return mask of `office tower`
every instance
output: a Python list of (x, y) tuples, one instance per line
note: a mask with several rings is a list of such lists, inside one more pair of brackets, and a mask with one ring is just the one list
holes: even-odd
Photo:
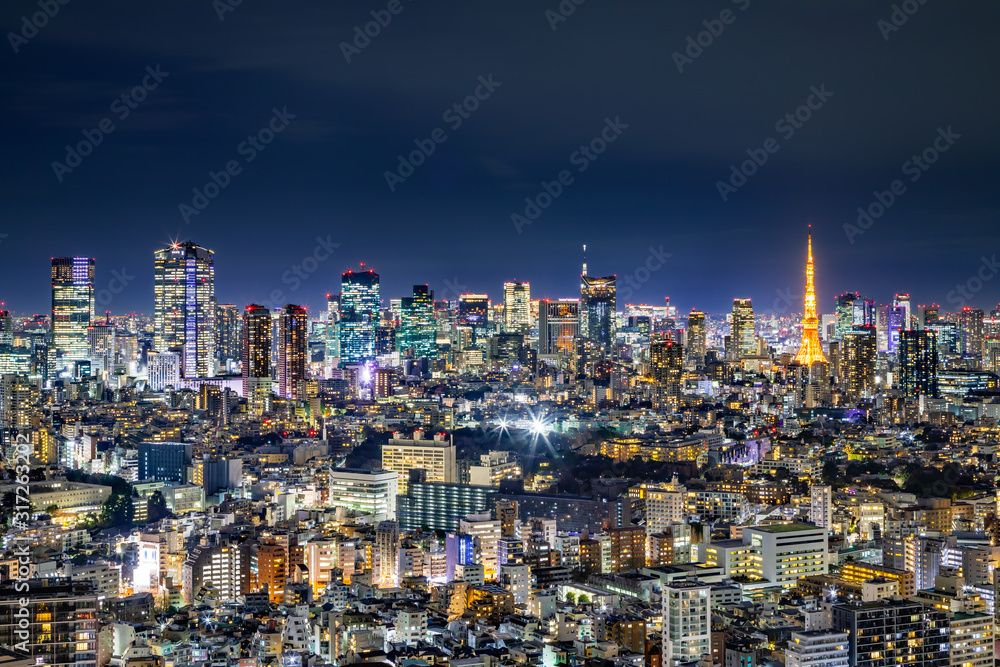
[(613, 350), (616, 340), (616, 276), (600, 277), (591, 277), (584, 274), (581, 279), (580, 318), (580, 336), (594, 340), (608, 351)]
[(324, 359), (326, 367), (328, 371), (333, 368), (339, 363), (340, 353), (340, 293), (336, 294), (327, 294), (327, 311), (326, 342)]
[(192, 443), (162, 442), (143, 442), (138, 444), (138, 480), (143, 481), (149, 480), (184, 483), (185, 479), (184, 468), (192, 463)]
[(96, 322), (87, 327), (88, 357), (91, 361), (93, 374), (102, 373), (109, 375), (113, 372), (117, 356), (117, 348), (115, 339), (116, 327), (108, 320), (100, 323)]
[(683, 346), (672, 341), (659, 338), (650, 343), (650, 368), (658, 399), (663, 401), (668, 407), (674, 409), (678, 407), (682, 391), (683, 359), (684, 353)]
[(546, 300), (539, 301), (538, 320), (538, 355), (558, 354), (559, 352), (573, 354), (575, 347), (575, 340), (580, 334), (580, 302), (575, 299), (561, 299), (557, 301)]
[(849, 664), (853, 666), (906, 664), (915, 667), (937, 667), (949, 664), (949, 643), (948, 622), (944, 612), (918, 603), (898, 598), (891, 598), (860, 605), (834, 605), (831, 610), (833, 629), (849, 633)]
[(812, 485), (810, 488), (810, 521), (817, 526), (826, 529), (830, 529), (832, 525), (833, 504), (832, 499), (832, 488), (828, 485)]
[(671, 667), (679, 663), (697, 663), (706, 655), (711, 655), (711, 586), (694, 580), (678, 580), (662, 586), (663, 622), (663, 653), (662, 664), (666, 667)]
[(422, 431), (416, 430), (411, 439), (404, 439), (401, 433), (396, 433), (382, 449), (382, 468), (386, 470), (396, 472), (399, 480), (398, 493), (403, 494), (407, 493), (410, 470), (425, 470), (426, 482), (441, 482), (452, 483), (456, 482), (456, 448), (452, 440), (444, 434), (436, 434), (433, 440), (424, 440)]
[(13, 319), (8, 310), (0, 310), (0, 346), (13, 346), (14, 341), (13, 330)]
[(885, 306), (878, 309), (877, 320), (878, 351), (889, 354), (897, 354), (900, 333), (904, 328), (905, 309), (901, 306)]
[(360, 272), (348, 271), (342, 275), (340, 302), (340, 358), (344, 364), (355, 364), (375, 358), (375, 328), (378, 324), (381, 299), (379, 277), (373, 270), (365, 270), (363, 264)]
[(483, 567), (484, 575), (486, 580), (495, 580), (498, 572), (498, 555), (497, 550), (501, 532), (500, 521), (492, 519), (492, 514), (488, 511), (470, 514), (459, 520), (458, 532), (471, 536), (473, 541), (473, 562)]
[(751, 298), (735, 298), (733, 304), (730, 330), (729, 347), (726, 351), (729, 358), (737, 360), (743, 356), (754, 355), (756, 351), (754, 313)]
[(4, 581), (0, 586), (0, 641), (6, 649), (5, 661), (15, 665), (29, 664), (50, 667), (96, 667), (98, 635), (98, 593), (91, 581), (74, 581), (67, 579), (30, 579), (26, 578)]
[(375, 341), (374, 345), (375, 355), (378, 356), (393, 354), (397, 348), (397, 342), (396, 329), (388, 325), (380, 325), (375, 327)]
[(983, 353), (984, 335), (984, 310), (965, 307), (958, 314), (958, 323), (961, 334), (960, 342), (961, 346), (960, 350), (962, 354), (974, 357), (981, 358)]
[(688, 317), (687, 326), (686, 360), (689, 365), (694, 368), (699, 368), (704, 365), (704, 361), (706, 349), (706, 327), (705, 314), (701, 311), (693, 309)]
[(279, 395), (285, 398), (302, 401), (306, 400), (305, 387), (307, 360), (308, 317), (306, 309), (298, 305), (289, 304), (282, 310), (278, 325), (278, 367)]
[(413, 285), (413, 297), (405, 297), (401, 299), (400, 308), (400, 323), (397, 338), (397, 347), (401, 354), (405, 354), (411, 350), (413, 359), (433, 359), (437, 357), (437, 348), (436, 344), (437, 326), (434, 314), (434, 292), (429, 289), (428, 285)]
[(503, 304), (504, 310), (502, 328), (503, 333), (512, 333), (527, 334), (531, 326), (531, 311), (530, 284), (526, 282), (515, 282), (504, 282), (504, 291)]
[(397, 495), (397, 505), (398, 519), (403, 530), (413, 531), (428, 527), (434, 530), (454, 530), (459, 519), (471, 513), (486, 511), (495, 506), (499, 493), (498, 488), (472, 486), (465, 484), (408, 480), (404, 494)]
[(911, 330), (902, 332), (899, 350), (900, 385), (904, 398), (915, 398), (920, 395), (936, 397), (938, 392), (937, 381), (938, 359), (937, 337), (935, 331), (925, 330), (920, 331)]
[(792, 632), (786, 652), (785, 667), (848, 667), (849, 637), (847, 633), (828, 630), (808, 630), (800, 632)]
[(162, 352), (148, 351), (147, 356), (147, 374), (149, 387), (154, 391), (162, 391), (169, 386), (177, 388), (180, 378), (180, 360), (179, 355), (173, 352)]
[(216, 328), (215, 323), (216, 307), (214, 277), (214, 252), (188, 241), (154, 252), (154, 349), (159, 352), (176, 351), (181, 354), (181, 372), (184, 377), (209, 377), (216, 373)]
[(856, 326), (871, 326), (875, 327), (877, 323), (877, 307), (875, 301), (870, 299), (864, 299), (861, 304), (861, 308), (859, 317), (856, 321)]
[(397, 472), (383, 470), (367, 470), (344, 468), (334, 468), (329, 471), (329, 505), (344, 508), (348, 510), (373, 515), (375, 520), (396, 521), (398, 478)]
[(223, 491), (242, 489), (243, 461), (240, 457), (231, 459), (209, 459), (201, 462), (202, 476), (202, 486), (207, 497)]
[(930, 325), (937, 324), (939, 321), (939, 306), (936, 304), (932, 304), (927, 306), (920, 306), (921, 312), (921, 323), (922, 327), (926, 327)]
[(58, 354), (69, 360), (82, 360), (88, 358), (87, 328), (95, 318), (95, 292), (94, 288), (95, 262), (94, 258), (78, 257), (52, 258), (51, 268), (52, 288), (51, 321), (52, 331), (52, 345)]
[(400, 531), (399, 524), (394, 521), (383, 521), (378, 524), (375, 535), (375, 571), (377, 584), (381, 588), (395, 588), (399, 586), (399, 563)]
[(1000, 374), (1000, 337), (991, 337), (984, 342), (983, 369), (996, 374)]
[(217, 349), (216, 355), (219, 366), (227, 372), (234, 368), (236, 363), (241, 360), (242, 348), (241, 327), (242, 319), (241, 314), (237, 306), (233, 304), (218, 304), (216, 311), (216, 325), (217, 333), (216, 337)]
[(826, 363), (826, 358), (823, 352), (818, 332), (819, 321), (817, 313), (814, 279), (814, 263), (810, 233), (808, 237), (808, 246), (806, 272), (806, 281), (804, 303), (804, 315), (802, 321), (802, 337), (799, 350), (795, 358), (796, 362), (807, 368), (816, 363)]
[(470, 328), (472, 335), (472, 344), (482, 343), (488, 335), (489, 314), (490, 308), (488, 296), (484, 294), (462, 294), (459, 299), (457, 319), (457, 326)]
[(904, 294), (896, 293), (893, 300), (893, 307), (896, 308), (902, 309), (903, 313), (902, 329), (906, 330), (914, 328), (912, 317), (910, 295), (908, 294)]
[(840, 341), (845, 334), (861, 323), (856, 320), (855, 312), (857, 308), (857, 304), (861, 304), (861, 298), (859, 294), (855, 292), (847, 292), (836, 297), (835, 302), (835, 310), (836, 324), (835, 337)]
[(871, 393), (875, 387), (876, 332), (874, 327), (866, 325), (845, 334), (842, 365), (843, 385), (846, 391), (850, 396), (857, 397)]
[(271, 341), (272, 335), (271, 314), (268, 309), (256, 304), (247, 305), (243, 316), (242, 331), (242, 344), (241, 359), (244, 397), (258, 409), (262, 407), (262, 401), (271, 393)]
[(664, 532), (670, 524), (684, 523), (687, 516), (687, 489), (679, 483), (676, 474), (670, 483), (660, 488), (651, 488), (646, 491), (646, 524), (647, 532), (651, 534)]

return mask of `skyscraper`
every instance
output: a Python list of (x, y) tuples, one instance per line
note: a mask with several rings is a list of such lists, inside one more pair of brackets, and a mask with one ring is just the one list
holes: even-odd
[(503, 302), (504, 310), (503, 333), (515, 333), (526, 334), (531, 327), (531, 309), (530, 286), (528, 282), (515, 282), (504, 282), (504, 295)]
[(681, 345), (670, 340), (659, 338), (650, 343), (650, 366), (652, 378), (654, 382), (658, 401), (666, 404), (669, 408), (674, 409), (678, 407), (681, 394), (682, 384), (684, 350)]
[(214, 252), (188, 241), (174, 244), (154, 253), (154, 347), (157, 351), (178, 351), (181, 356), (181, 372), (184, 377), (208, 377), (216, 374), (216, 330), (215, 325), (216, 305), (214, 279)]
[(902, 332), (899, 349), (900, 385), (905, 398), (915, 398), (920, 395), (935, 397), (938, 391), (937, 382), (938, 353), (936, 332), (926, 330), (919, 331), (908, 330)]
[(52, 343), (58, 354), (69, 360), (82, 360), (88, 358), (87, 328), (95, 318), (95, 295), (94, 286), (95, 262), (94, 258), (78, 257), (52, 258), (51, 272), (52, 284), (52, 309), (51, 313), (52, 333)]
[(842, 374), (845, 380), (844, 388), (850, 396), (857, 397), (873, 391), (875, 386), (876, 336), (875, 328), (870, 326), (862, 326), (846, 334), (843, 341), (844, 345), (842, 367)]
[(253, 404), (256, 397), (270, 393), (271, 375), (271, 315), (268, 309), (256, 304), (247, 305), (243, 316), (242, 333), (242, 371), (244, 396)]
[(308, 316), (305, 308), (298, 305), (287, 304), (282, 311), (278, 327), (278, 367), (279, 395), (287, 399), (305, 400), (304, 382), (306, 378), (308, 325)]
[(754, 313), (751, 298), (735, 298), (733, 304), (730, 331), (729, 347), (726, 351), (729, 359), (738, 359), (744, 356), (754, 354), (756, 350), (755, 339), (755, 328)]
[(958, 322), (961, 333), (961, 353), (967, 355), (978, 358), (982, 358), (984, 339), (984, 325), (985, 315), (983, 310), (970, 308), (966, 305), (958, 314)]
[(467, 327), (472, 331), (473, 343), (483, 343), (488, 335), (489, 312), (490, 308), (489, 299), (486, 294), (464, 294), (459, 297), (457, 324), (463, 327)]
[(581, 336), (595, 341), (604, 347), (606, 351), (612, 350), (615, 344), (616, 334), (616, 276), (600, 277), (591, 277), (584, 274), (581, 277), (581, 297), (580, 301), (581, 323)]
[(835, 307), (836, 325), (835, 336), (838, 340), (842, 340), (845, 334), (856, 326), (862, 323), (859, 319), (862, 301), (860, 295), (855, 292), (847, 292), (836, 297), (835, 302)]
[(413, 349), (413, 358), (417, 359), (424, 358), (432, 359), (437, 357), (436, 337), (437, 333), (437, 327), (434, 315), (434, 294), (427, 285), (413, 285), (413, 297), (405, 297), (401, 299), (400, 312), (400, 323), (397, 344), (400, 352), (404, 353), (408, 350)]
[(327, 324), (326, 331), (325, 364), (328, 370), (332, 368), (339, 362), (340, 354), (340, 293), (336, 294), (327, 294)]
[(819, 322), (817, 312), (814, 279), (814, 264), (810, 233), (808, 237), (808, 244), (804, 306), (804, 315), (802, 321), (802, 338), (800, 348), (794, 360), (805, 367), (809, 367), (816, 363), (826, 363), (826, 358), (823, 352), (818, 332), (818, 326)]
[(226, 370), (241, 359), (241, 314), (237, 306), (233, 304), (219, 304), (216, 309), (217, 349), (216, 357), (220, 367)]
[(580, 318), (580, 305), (577, 299), (561, 299), (557, 301), (543, 300), (539, 302), (538, 323), (538, 355), (565, 353), (573, 353), (575, 346), (575, 339), (579, 336)]
[(349, 270), (342, 275), (340, 305), (340, 357), (343, 363), (356, 364), (375, 357), (375, 328), (379, 322), (379, 311), (381, 302), (379, 276), (372, 270), (365, 270), (363, 263), (359, 272)]
[(95, 322), (87, 328), (88, 354), (92, 364), (92, 369), (95, 374), (99, 373), (112, 374), (117, 355), (115, 339), (116, 327), (109, 320), (102, 322)]
[(693, 309), (688, 317), (687, 331), (686, 359), (688, 364), (695, 368), (703, 367), (706, 348), (706, 329), (705, 314), (701, 311)]

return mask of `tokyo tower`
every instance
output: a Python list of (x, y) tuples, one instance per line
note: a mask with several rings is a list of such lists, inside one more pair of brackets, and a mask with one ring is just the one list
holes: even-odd
[(827, 361), (822, 349), (818, 333), (818, 321), (814, 281), (814, 265), (810, 233), (808, 239), (808, 254), (806, 272), (806, 282), (804, 316), (802, 322), (802, 339), (800, 348), (795, 358), (796, 362), (804, 366), (808, 367), (815, 363)]

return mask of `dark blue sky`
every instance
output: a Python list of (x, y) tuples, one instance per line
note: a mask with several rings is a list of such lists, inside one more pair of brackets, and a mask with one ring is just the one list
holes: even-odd
[[(948, 292), (969, 280), (1000, 247), (998, 92), (1000, 5), (990, 1), (928, 0), (885, 40), (877, 22), (891, 20), (891, 1), (742, 0), (690, 3), (587, 0), (553, 30), (545, 10), (558, 11), (558, 1), (461, 3), (400, 0), (401, 11), (347, 63), (341, 45), (389, 2), (266, 2), (245, 0), (220, 19), (211, 0), (163, 3), (70, 1), (26, 42), (9, 35), (23, 33), (22, 18), (40, 12), (38, 1), (10, 0), (0, 8), (4, 140), (0, 253), (0, 298), (18, 313), (47, 310), (50, 256), (95, 255), (99, 289), (107, 289), (114, 269), (134, 277), (105, 304), (113, 311), (152, 311), (152, 251), (172, 239), (190, 239), (216, 250), (218, 300), (241, 304), (268, 299), (275, 289), (290, 301), (321, 309), (323, 293), (338, 289), (340, 273), (363, 260), (381, 274), (384, 298), (405, 295), (413, 283), (429, 283), (440, 298), (450, 285), (499, 297), (504, 279), (530, 280), (534, 297), (576, 295), (582, 244), (587, 243), (590, 272), (638, 278), (630, 301), (661, 304), (667, 294), (681, 309), (727, 310), (734, 296), (751, 296), (759, 310), (801, 308), (806, 225), (813, 223), (820, 304), (829, 313), (833, 294), (857, 289), (884, 303), (898, 290), (952, 307)], [(897, 178), (907, 187), (885, 214), (851, 244), (843, 227)], [(384, 173), (439, 127), (447, 137), (411, 176), (390, 191)], [(178, 208), (232, 159), (241, 172), (187, 225)], [(115, 128), (61, 183), (51, 165), (107, 117)], [(518, 233), (510, 218), (566, 169), (574, 179), (539, 218)], [(716, 185), (770, 137), (779, 149), (725, 202)], [(914, 183), (902, 168), (948, 126), (960, 136)], [(296, 116), (251, 163), (239, 144), (268, 124), (276, 107)], [(607, 117), (628, 125), (582, 173), (573, 152), (601, 135)], [(441, 114), (474, 92), (489, 74), (499, 84), (456, 129)], [(832, 93), (791, 136), (776, 123), (823, 86)], [(340, 245), (294, 290), (290, 271), (317, 248), (317, 236)], [(158, 66), (169, 74), (123, 119), (120, 98)], [(679, 72), (676, 57), (707, 26), (723, 31)], [(1000, 277), (985, 281), (970, 303), (990, 310), (1000, 299)], [(649, 275), (641, 268), (660, 246), (672, 256)]]

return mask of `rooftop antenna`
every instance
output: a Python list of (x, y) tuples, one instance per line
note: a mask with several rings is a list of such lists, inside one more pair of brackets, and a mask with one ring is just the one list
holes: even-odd
[(587, 276), (586, 250), (586, 243), (583, 246), (583, 255), (582, 276)]

